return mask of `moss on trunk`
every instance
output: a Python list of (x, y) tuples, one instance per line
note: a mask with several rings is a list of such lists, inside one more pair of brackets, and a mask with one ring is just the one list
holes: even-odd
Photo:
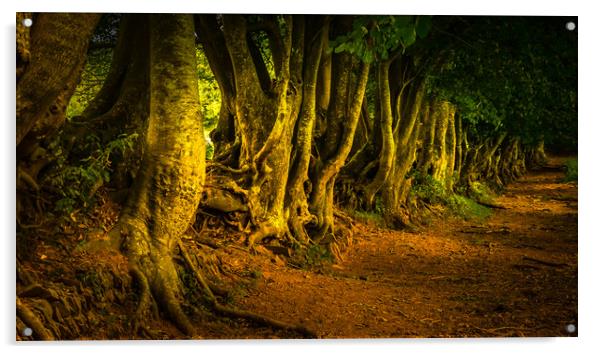
[(194, 334), (194, 329), (181, 309), (181, 286), (172, 257), (178, 241), (187, 228), (200, 200), (205, 171), (205, 150), (196, 76), (193, 20), (191, 15), (150, 15), (150, 113), (142, 163), (134, 184), (133, 190), (123, 210), (118, 224), (112, 232), (113, 236), (122, 238), (122, 249), (128, 257), (132, 274), (139, 282), (143, 291), (137, 320), (142, 321), (149, 306), (151, 294), (180, 329), (187, 334)]

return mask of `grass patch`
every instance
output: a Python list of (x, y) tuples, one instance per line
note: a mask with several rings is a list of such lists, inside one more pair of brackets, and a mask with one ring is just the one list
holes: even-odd
[(470, 198), (461, 195), (453, 194), (449, 199), (447, 203), (448, 209), (453, 214), (462, 218), (470, 220), (483, 220), (490, 216), (492, 213), (491, 209), (478, 203), (474, 200)]
[(373, 224), (378, 226), (382, 226), (384, 225), (384, 221), (383, 217), (380, 213), (376, 212), (363, 211), (357, 210), (352, 210), (351, 213), (354, 219), (355, 219), (361, 222), (366, 223)]
[(472, 199), (479, 202), (487, 204), (495, 204), (495, 193), (489, 185), (485, 183), (479, 182), (472, 182), (469, 189), (468, 196)]
[(577, 158), (569, 158), (565, 163), (565, 171), (566, 175), (564, 179), (565, 182), (570, 182), (574, 181), (577, 182), (578, 180), (578, 162)]
[(478, 182), (473, 182), (469, 188), (462, 188), (458, 186), (455, 193), (447, 190), (442, 182), (435, 180), (431, 175), (416, 175), (416, 184), (412, 186), (412, 194), (416, 197), (430, 204), (436, 204), (443, 205), (450, 214), (469, 220), (482, 220), (490, 216), (492, 212), (491, 209), (478, 203), (477, 201), (492, 204), (494, 204), (495, 194), (487, 184)]

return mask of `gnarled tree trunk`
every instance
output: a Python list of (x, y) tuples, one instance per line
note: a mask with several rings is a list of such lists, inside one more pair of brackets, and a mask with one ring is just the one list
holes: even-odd
[(194, 31), (192, 15), (149, 15), (150, 39), (150, 114), (144, 142), (145, 146), (142, 162), (131, 193), (115, 228), (112, 232), (113, 237), (122, 239), (122, 250), (128, 258), (132, 275), (141, 284), (142, 294), (137, 317), (142, 322), (153, 297), (183, 333), (194, 334), (194, 329), (180, 307), (181, 295), (181, 286), (173, 260), (174, 250), (181, 236), (187, 229), (199, 203), (205, 174), (205, 149), (196, 75)]

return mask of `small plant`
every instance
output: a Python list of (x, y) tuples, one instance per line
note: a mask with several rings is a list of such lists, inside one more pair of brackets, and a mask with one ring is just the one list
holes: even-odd
[(459, 216), (465, 219), (470, 219), (483, 220), (491, 215), (491, 209), (479, 204), (472, 199), (460, 195), (454, 194), (449, 199), (447, 205), (449, 209), (454, 215)]
[(488, 184), (480, 182), (472, 182), (468, 189), (468, 196), (473, 199), (480, 202), (488, 204), (494, 204), (494, 196), (495, 194), (492, 189)]
[(51, 146), (57, 161), (54, 171), (48, 177), (47, 183), (58, 193), (59, 197), (55, 204), (55, 211), (64, 214), (70, 214), (76, 209), (82, 207), (88, 207), (93, 204), (95, 192), (104, 184), (110, 181), (112, 160), (117, 156), (123, 156), (134, 149), (134, 145), (139, 135), (135, 133), (129, 135), (121, 134), (114, 140), (102, 146), (99, 136), (93, 135), (87, 136), (84, 145), (85, 150), (93, 152), (87, 157), (82, 159), (76, 164), (70, 164), (65, 155), (58, 141)]
[(578, 162), (577, 158), (570, 158), (564, 164), (566, 176), (565, 175), (564, 181), (567, 182), (578, 181)]
[(326, 263), (332, 263), (334, 259), (328, 248), (322, 245), (316, 244), (317, 245), (312, 245), (307, 248), (305, 255), (305, 265), (309, 267), (309, 268), (314, 267), (320, 266)]
[(444, 183), (435, 179), (434, 177), (428, 174), (422, 174), (416, 171), (411, 174), (414, 180), (411, 191), (412, 195), (430, 204), (435, 204), (440, 203), (444, 205), (449, 196), (449, 192), (446, 189)]
[(384, 224), (384, 220), (381, 213), (377, 212), (372, 212), (357, 210), (352, 210), (351, 213), (355, 219), (357, 219), (363, 222), (373, 223), (373, 224), (381, 226)]

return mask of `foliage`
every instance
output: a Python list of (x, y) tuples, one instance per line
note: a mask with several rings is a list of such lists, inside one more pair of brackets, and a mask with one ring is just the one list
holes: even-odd
[(204, 122), (204, 127), (207, 132), (209, 132), (214, 129), (217, 124), (221, 105), (221, 96), (218, 84), (212, 72), (207, 59), (204, 53), (200, 47), (197, 47), (196, 53), (199, 96)]
[(577, 158), (571, 158), (566, 161), (564, 165), (566, 173), (566, 175), (564, 179), (565, 182), (578, 181), (578, 162)]
[(409, 174), (413, 177), (414, 181), (412, 185), (411, 194), (416, 197), (430, 204), (445, 204), (449, 196), (449, 192), (447, 191), (443, 182), (437, 180), (431, 175), (427, 174), (423, 174), (417, 171), (414, 171)]
[(428, 75), (429, 92), (448, 100), (456, 105), (470, 136), (482, 138), (504, 131), (520, 138), (525, 145), (535, 145), (543, 136), (547, 146), (562, 146), (576, 149), (577, 125), (576, 86), (576, 34), (565, 30), (566, 18), (510, 18), (502, 20), (489, 17), (462, 18), (461, 23), (456, 23), (452, 32), (440, 37), (441, 47), (439, 54), (444, 60), (440, 66), (432, 68)]
[(332, 263), (334, 260), (333, 256), (325, 245), (315, 244), (308, 247), (305, 254), (305, 262), (306, 260), (305, 266), (310, 267), (308, 268), (316, 267), (320, 266), (326, 263)]
[(444, 205), (451, 214), (467, 219), (482, 219), (488, 217), (491, 213), (490, 209), (477, 203), (478, 200), (491, 202), (493, 200), (491, 191), (485, 184), (479, 183), (473, 183), (468, 193), (465, 189), (459, 188), (455, 193), (447, 189), (444, 182), (439, 181), (427, 174), (425, 175), (415, 171), (411, 173), (415, 181), (412, 187), (411, 192), (413, 196), (429, 204), (437, 204)]
[(492, 189), (491, 186), (484, 182), (472, 182), (468, 189), (467, 195), (471, 198), (478, 201), (489, 204), (494, 204), (494, 196), (495, 194)]
[(481, 220), (489, 217), (492, 213), (491, 209), (479, 204), (474, 200), (465, 196), (454, 194), (449, 197), (447, 204), (451, 213), (457, 216), (467, 219), (474, 219)]
[(383, 226), (384, 224), (384, 220), (381, 211), (372, 212), (366, 211), (357, 210), (353, 210), (351, 213), (355, 219), (357, 219), (365, 223), (372, 223), (379, 226)]
[(86, 63), (79, 83), (67, 107), (66, 116), (68, 120), (74, 117), (81, 115), (89, 103), (96, 95), (100, 90), (108, 74), (110, 69), (113, 51), (109, 48), (91, 51), (88, 55)]
[(88, 135), (84, 143), (84, 148), (92, 153), (87, 157), (80, 160), (78, 164), (69, 164), (58, 139), (50, 145), (56, 159), (54, 170), (46, 176), (46, 183), (58, 193), (60, 199), (55, 203), (55, 210), (66, 215), (81, 207), (86, 208), (93, 204), (95, 191), (110, 180), (111, 168), (112, 161), (118, 156), (124, 156), (127, 152), (132, 151), (139, 135), (135, 133), (130, 135), (122, 134), (116, 139), (103, 146), (100, 142), (100, 138), (95, 135)]
[(430, 29), (431, 23), (430, 16), (391, 16), (360, 16), (356, 17), (353, 23), (351, 31), (334, 39), (330, 44), (331, 49), (336, 53), (346, 52), (355, 55), (363, 61), (368, 63), (380, 60), (387, 60), (391, 53), (399, 49), (403, 51), (415, 43), (417, 39), (426, 37)]

